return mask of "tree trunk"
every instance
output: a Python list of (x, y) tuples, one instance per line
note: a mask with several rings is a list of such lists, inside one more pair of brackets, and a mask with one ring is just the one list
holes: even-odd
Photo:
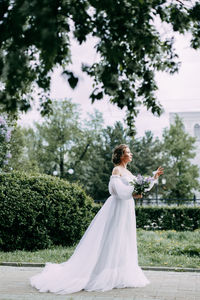
[(60, 165), (59, 163), (60, 171), (60, 178), (64, 178), (64, 155), (62, 149), (60, 149)]
[(88, 148), (89, 147), (91, 142), (89, 141), (87, 145), (85, 147), (78, 160), (75, 162), (74, 167), (81, 161), (87, 152)]

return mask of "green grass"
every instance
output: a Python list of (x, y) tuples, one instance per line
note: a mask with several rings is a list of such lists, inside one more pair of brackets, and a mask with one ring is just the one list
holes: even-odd
[(13, 252), (0, 252), (0, 262), (32, 262), (37, 263), (54, 262), (59, 263), (65, 261), (71, 256), (73, 252), (75, 247), (67, 247), (55, 246), (55, 247), (43, 250), (33, 251), (34, 252), (28, 251), (23, 251), (17, 250)]
[(200, 268), (200, 230), (191, 231), (177, 232), (173, 230), (167, 231), (150, 231), (138, 230), (137, 236), (138, 244), (139, 264), (143, 266), (162, 266), (179, 267), (183, 267)]
[[(147, 231), (138, 229), (137, 234), (139, 261), (140, 266), (160, 266), (183, 267), (200, 268), (200, 230), (180, 232), (172, 231)], [(25, 251), (4, 252), (0, 252), (0, 262), (36, 262), (40, 263), (49, 262), (54, 262), (59, 263), (67, 260), (72, 254), (75, 247), (60, 247), (58, 246), (53, 248), (31, 252)]]

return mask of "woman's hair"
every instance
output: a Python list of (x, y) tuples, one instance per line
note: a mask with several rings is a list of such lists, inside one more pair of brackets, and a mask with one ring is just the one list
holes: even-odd
[(121, 145), (116, 146), (114, 150), (113, 149), (112, 160), (113, 164), (117, 165), (120, 164), (121, 160), (121, 158), (123, 155), (126, 148), (127, 148), (129, 147), (125, 144), (119, 144)]

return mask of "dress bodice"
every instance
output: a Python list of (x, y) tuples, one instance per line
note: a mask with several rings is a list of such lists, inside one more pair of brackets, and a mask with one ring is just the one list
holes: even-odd
[(126, 182), (130, 182), (132, 180), (134, 180), (132, 179), (136, 176), (132, 175), (121, 175), (123, 176), (117, 175), (112, 175), (111, 174), (110, 179), (115, 178), (120, 178), (122, 181)]

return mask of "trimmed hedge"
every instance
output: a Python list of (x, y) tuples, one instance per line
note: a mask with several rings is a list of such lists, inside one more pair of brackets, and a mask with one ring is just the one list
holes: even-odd
[(48, 175), (36, 174), (29, 174), (18, 172), (0, 174), (0, 249), (4, 251), (10, 251), (18, 249), (33, 250), (46, 248), (52, 245), (60, 245), (67, 246), (75, 244), (81, 237), (89, 224), (93, 216), (93, 200), (87, 196), (81, 187), (76, 184), (72, 184), (68, 182)]
[[(192, 231), (196, 229), (200, 228), (200, 207), (189, 207), (183, 206), (175, 207), (171, 207), (162, 206), (164, 207), (146, 206), (136, 207), (136, 219), (137, 227), (149, 230), (173, 230), (182, 231), (187, 230)], [(101, 207), (101, 205), (95, 205), (93, 209), (94, 215)]]
[(137, 227), (150, 230), (154, 229), (167, 230), (172, 230), (183, 231), (187, 230), (192, 231), (196, 229), (200, 228), (200, 207), (192, 207), (181, 206), (177, 207), (137, 207), (136, 209), (137, 223)]

